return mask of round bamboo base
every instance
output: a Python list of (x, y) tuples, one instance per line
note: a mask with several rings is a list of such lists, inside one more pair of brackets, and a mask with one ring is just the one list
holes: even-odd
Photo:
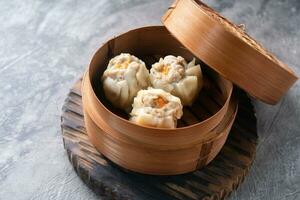
[(69, 158), (76, 172), (87, 185), (97, 193), (109, 199), (142, 199), (171, 200), (178, 199), (223, 199), (229, 196), (231, 192), (237, 188), (245, 178), (254, 159), (257, 141), (256, 126), (256, 118), (250, 100), (244, 92), (240, 91), (239, 96), (239, 110), (235, 121), (225, 144), (221, 151), (213, 161), (207, 166), (192, 173), (173, 176), (158, 176), (144, 175), (127, 171), (115, 165), (97, 151), (89, 141), (84, 124), (81, 95), (81, 79), (72, 88), (64, 104), (61, 119), (61, 123), (64, 146), (67, 152)]

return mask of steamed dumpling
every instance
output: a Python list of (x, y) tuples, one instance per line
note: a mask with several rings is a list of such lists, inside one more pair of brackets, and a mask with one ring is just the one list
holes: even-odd
[(102, 79), (103, 83), (103, 87), (106, 98), (116, 107), (128, 111), (130, 110), (134, 98), (139, 90), (143, 89), (148, 87), (150, 83), (149, 78), (149, 73), (143, 61), (132, 55), (123, 53), (111, 59), (106, 69), (103, 74)]
[(184, 58), (180, 56), (176, 57), (171, 55), (169, 55), (164, 58), (161, 58), (158, 63), (153, 64), (150, 73), (150, 80), (153, 87), (162, 89), (180, 98), (183, 105), (191, 105), (198, 94), (203, 85), (202, 74), (200, 65), (195, 65), (195, 58), (189, 63), (186, 62)]
[(181, 118), (183, 114), (183, 108), (180, 99), (161, 89), (148, 88), (147, 90), (140, 90), (137, 95), (134, 99), (133, 108), (130, 114), (131, 116), (130, 120), (138, 124), (147, 126), (165, 128), (176, 128), (177, 124), (177, 120)]

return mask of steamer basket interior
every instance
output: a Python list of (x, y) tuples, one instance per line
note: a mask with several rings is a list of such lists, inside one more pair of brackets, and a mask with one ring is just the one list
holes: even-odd
[(90, 71), (90, 78), (93, 89), (96, 95), (103, 105), (115, 114), (125, 119), (129, 118), (128, 114), (121, 110), (116, 108), (105, 98), (101, 78), (104, 71), (105, 70), (110, 59), (121, 53), (129, 53), (134, 55), (141, 59), (145, 62), (148, 69), (150, 69), (152, 64), (158, 61), (158, 59), (167, 55), (183, 56), (187, 61), (191, 61), (195, 57), (196, 59), (196, 63), (200, 63), (204, 80), (204, 85), (198, 97), (191, 107), (184, 107), (184, 115), (178, 122), (177, 127), (183, 127), (195, 124), (204, 120), (212, 116), (223, 106), (226, 101), (224, 91), (220, 88), (220, 84), (217, 84), (219, 78), (217, 74), (202, 62), (198, 59), (177, 41), (166, 29), (159, 27), (153, 31), (153, 26), (150, 32), (143, 30), (133, 30), (131, 34), (122, 35), (111, 40), (98, 51), (99, 56), (92, 60)]

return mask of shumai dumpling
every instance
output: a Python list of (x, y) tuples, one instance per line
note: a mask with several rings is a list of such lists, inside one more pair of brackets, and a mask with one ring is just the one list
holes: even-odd
[(133, 104), (133, 108), (130, 114), (131, 116), (130, 120), (138, 124), (147, 126), (163, 128), (176, 128), (177, 124), (177, 120), (181, 118), (183, 114), (183, 108), (180, 99), (161, 89), (148, 88), (147, 90), (140, 90), (134, 100)]
[(188, 64), (185, 59), (180, 56), (176, 57), (171, 55), (165, 57), (160, 59), (157, 63), (153, 64), (150, 73), (150, 80), (153, 87), (162, 89), (180, 98), (182, 105), (192, 105), (193, 101), (197, 96), (203, 85), (202, 74), (201, 68), (199, 64), (195, 66), (195, 58)]
[(120, 108), (126, 111), (130, 111), (133, 100), (139, 90), (143, 89), (148, 87), (150, 83), (149, 78), (149, 73), (143, 61), (132, 55), (125, 53), (123, 53), (111, 59), (107, 67), (107, 68), (104, 72), (102, 77), (103, 85), (104, 92), (106, 97), (115, 107)]

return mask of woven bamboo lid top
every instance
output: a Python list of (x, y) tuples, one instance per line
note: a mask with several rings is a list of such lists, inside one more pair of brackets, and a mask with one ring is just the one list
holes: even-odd
[(199, 0), (177, 0), (169, 9), (164, 16), (162, 20), (167, 29), (187, 48), (196, 56), (226, 78), (245, 90), (250, 94), (258, 99), (270, 104), (276, 104), (288, 89), (295, 83), (298, 78), (294, 72), (287, 66), (280, 61), (246, 33), (243, 28), (235, 25)]

